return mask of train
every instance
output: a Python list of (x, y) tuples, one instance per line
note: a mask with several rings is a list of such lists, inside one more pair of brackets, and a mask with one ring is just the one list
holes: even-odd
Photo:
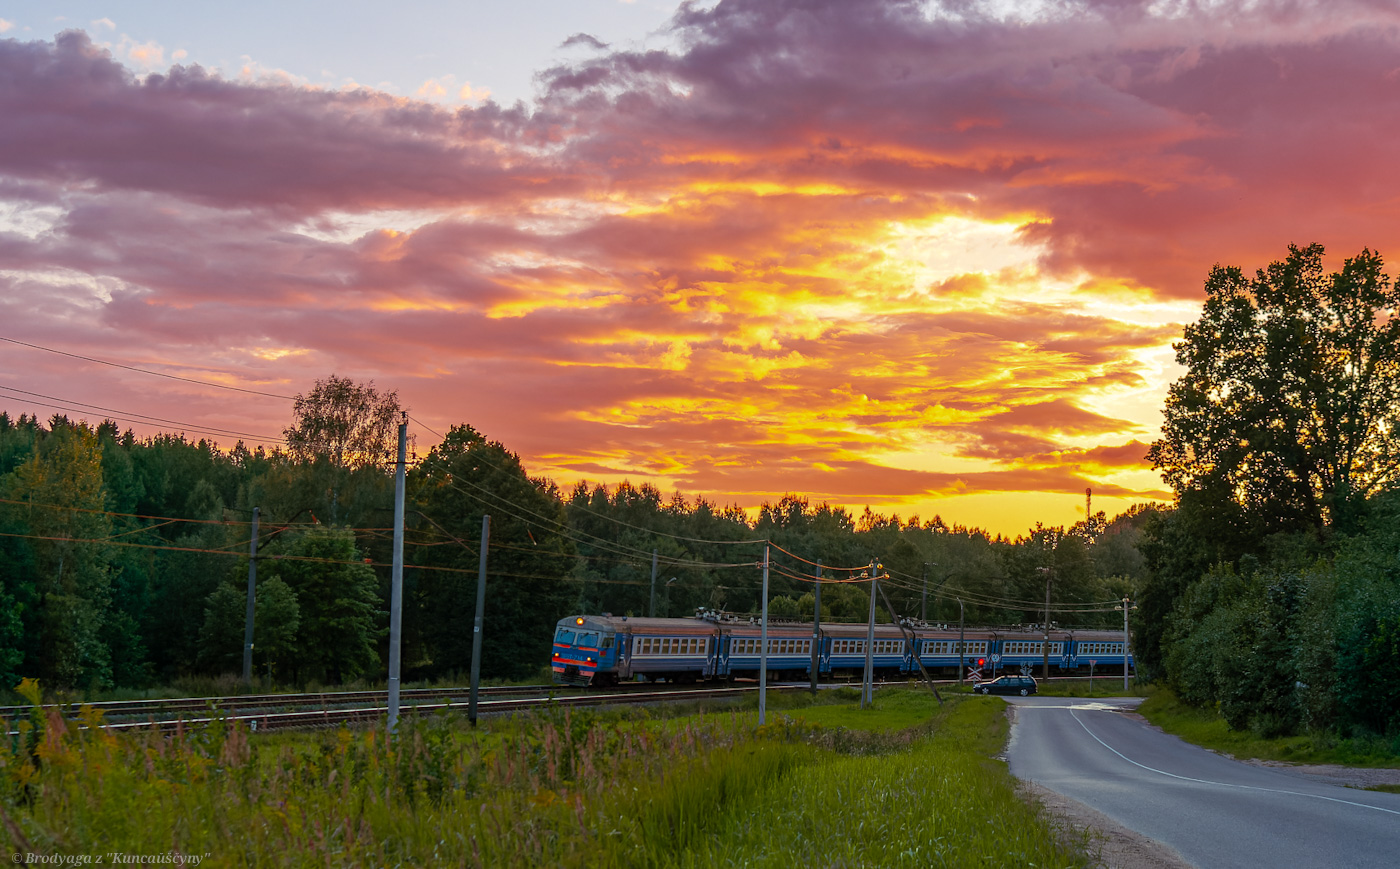
[[(753, 617), (701, 610), (694, 617), (665, 618), (601, 615), (570, 615), (556, 624), (551, 661), (554, 682), (561, 685), (607, 687), (634, 681), (689, 683), (759, 677), (763, 626)], [(892, 679), (919, 675), (919, 664), (932, 675), (957, 677), (960, 665), (988, 679), (1000, 672), (1038, 672), (1044, 661), (1045, 632), (1034, 626), (964, 628), (960, 635), (959, 626), (906, 620), (900, 624), (876, 624), (872, 652), (875, 679)], [(866, 624), (779, 622), (769, 620), (767, 672), (768, 681), (810, 681), (814, 662), (820, 679), (858, 681), (864, 673), (868, 629)], [(1121, 631), (1052, 629), (1049, 633), (1049, 664), (1054, 675), (1122, 673), (1135, 665)]]

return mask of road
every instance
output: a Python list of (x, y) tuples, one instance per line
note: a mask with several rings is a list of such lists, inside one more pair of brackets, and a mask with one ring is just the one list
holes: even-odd
[(1048, 697), (1007, 698), (1016, 707), (1008, 755), (1012, 773), (1088, 805), (1133, 830), (1169, 846), (1198, 867), (1327, 867), (1389, 867), (1400, 865), (1400, 795), (1368, 791), (1315, 782), (1290, 772), (1238, 763), (1157, 731), (1135, 716), (1121, 714), (1141, 701), (1131, 698), (1096, 701)]

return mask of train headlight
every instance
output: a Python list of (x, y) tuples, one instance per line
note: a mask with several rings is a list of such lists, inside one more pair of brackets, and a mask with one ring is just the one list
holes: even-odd
[(582, 617), (577, 617), (576, 620), (576, 624), (578, 625), (582, 625), (585, 623), (585, 619)]

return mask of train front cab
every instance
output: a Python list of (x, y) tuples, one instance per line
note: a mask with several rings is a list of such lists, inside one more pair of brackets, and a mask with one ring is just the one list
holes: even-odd
[(618, 649), (615, 631), (610, 619), (584, 616), (571, 616), (560, 620), (556, 625), (551, 663), (555, 683), (582, 687), (615, 684), (617, 680)]

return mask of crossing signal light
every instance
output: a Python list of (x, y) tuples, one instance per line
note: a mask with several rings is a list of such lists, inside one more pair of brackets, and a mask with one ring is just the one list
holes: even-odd
[(977, 662), (979, 668), (985, 665), (986, 661), (985, 658), (979, 658)]

